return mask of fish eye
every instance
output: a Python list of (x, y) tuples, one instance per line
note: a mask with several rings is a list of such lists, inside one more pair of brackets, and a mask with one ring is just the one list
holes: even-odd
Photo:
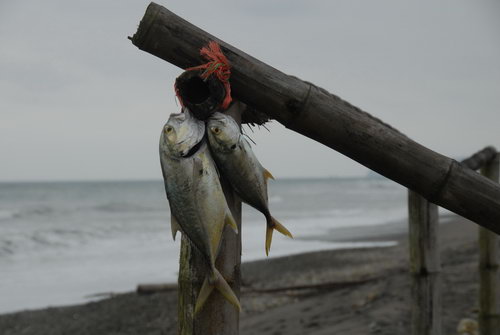
[(212, 127), (211, 129), (213, 133), (218, 134), (220, 133), (220, 128), (216, 127)]
[(171, 126), (167, 126), (165, 130), (166, 133), (168, 133), (172, 132), (173, 128)]

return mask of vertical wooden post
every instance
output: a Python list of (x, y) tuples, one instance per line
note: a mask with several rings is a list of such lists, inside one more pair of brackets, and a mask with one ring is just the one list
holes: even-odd
[(438, 207), (428, 201), (417, 193), (409, 190), (408, 198), (409, 216), (409, 236), (410, 270), (412, 280), (411, 335), (441, 335), (441, 280), (440, 275), (441, 267), (438, 243)]
[[(479, 227), (479, 275), (480, 279), (479, 300), (479, 323), (481, 335), (487, 335), (500, 334), (500, 317), (498, 305), (498, 290), (497, 286), (498, 276), (498, 238), (496, 234), (482, 227)], [(500, 154), (496, 154), (495, 158), (489, 162), (486, 166), (481, 169), (481, 174), (495, 182), (499, 183)]]
[[(179, 286), (178, 295), (178, 335), (237, 335), (239, 331), (239, 313), (235, 307), (225, 300), (217, 290), (213, 292), (200, 312), (194, 318), (194, 308), (202, 283), (208, 271), (205, 260), (198, 250), (183, 235), (181, 244), (180, 265), (178, 281)], [(218, 257), (216, 261), (216, 267), (227, 281), (237, 296), (240, 297), (241, 275), (241, 201), (230, 186), (225, 180), (221, 180), (228, 205), (238, 225), (239, 234), (235, 234), (230, 227), (226, 226)], [(234, 117), (237, 122), (241, 123), (242, 104), (236, 102), (228, 109), (227, 113)]]

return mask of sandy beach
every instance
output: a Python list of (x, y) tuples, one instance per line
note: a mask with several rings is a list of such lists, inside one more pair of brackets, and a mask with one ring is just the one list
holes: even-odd
[[(385, 235), (388, 229), (381, 229), (381, 234), (371, 233), (368, 239), (386, 241), (393, 238), (399, 242), (397, 246), (390, 247), (323, 251), (252, 262), (243, 264), (242, 269), (244, 286), (241, 300), (243, 308), (240, 323), (240, 334), (288, 334), (404, 334), (409, 333), (410, 305), (410, 278), (408, 272), (407, 234), (401, 231)], [(176, 291), (139, 295), (135, 293), (121, 294), (95, 302), (75, 306), (19, 312), (0, 316), (0, 333), (4, 335), (23, 334), (176, 334)], [(458, 322), (465, 317), (476, 318), (478, 282), (477, 265), (477, 226), (469, 221), (453, 216), (440, 226), (440, 240), (442, 251), (443, 273), (443, 334), (455, 334)], [(336, 239), (332, 230), (331, 240)]]

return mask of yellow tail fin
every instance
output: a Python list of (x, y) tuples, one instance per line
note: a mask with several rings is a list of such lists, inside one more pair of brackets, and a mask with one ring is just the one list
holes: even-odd
[(196, 302), (194, 314), (196, 315), (201, 309), (204, 305), (209, 296), (212, 292), (214, 288), (214, 286), (209, 284), (208, 277), (204, 279), (204, 281), (201, 288)]
[(267, 219), (266, 240), (265, 245), (266, 251), (266, 255), (268, 256), (272, 240), (273, 230), (276, 230), (282, 234), (291, 238), (293, 238), (292, 234), (290, 233), (286, 227), (285, 227), (279, 222), (271, 216), (270, 215)]
[(266, 228), (266, 237), (265, 246), (266, 256), (270, 255), (269, 254), (270, 249), (272, 240), (273, 231), (274, 229), (268, 225)]
[(238, 309), (238, 311), (241, 311), (241, 306), (238, 299), (229, 285), (217, 269), (214, 269), (213, 277), (214, 277), (213, 283), (211, 284), (207, 276), (204, 281), (196, 302), (195, 309), (195, 315), (201, 310), (214, 288), (216, 288), (224, 297), (224, 298)]

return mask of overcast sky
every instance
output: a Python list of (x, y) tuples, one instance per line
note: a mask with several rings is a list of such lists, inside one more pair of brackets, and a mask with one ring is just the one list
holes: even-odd
[[(388, 123), (429, 148), (452, 157), (464, 157), (487, 145), (500, 146), (500, 2), (496, 0), (484, 1), (457, 0), (443, 1), (334, 1), (254, 0), (166, 1), (158, 2), (190, 22), (280, 70), (317, 84)], [(171, 85), (182, 70), (134, 47), (126, 37), (134, 33), (149, 2), (116, 0), (0, 0), (0, 180), (160, 179), (158, 148), (159, 133), (169, 114), (178, 110)], [(367, 169), (344, 156), (272, 122), (268, 127), (271, 131), (257, 130), (252, 136), (257, 143), (254, 149), (263, 164), (277, 177), (316, 176), (354, 176), (367, 174)]]

